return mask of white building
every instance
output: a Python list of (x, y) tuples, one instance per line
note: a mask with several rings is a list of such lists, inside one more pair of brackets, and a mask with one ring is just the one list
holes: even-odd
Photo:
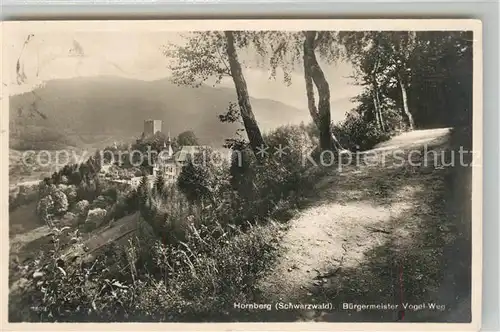
[(157, 162), (153, 168), (153, 177), (161, 173), (164, 177), (166, 182), (175, 182), (181, 171), (183, 166), (187, 163), (190, 157), (200, 152), (204, 147), (202, 146), (184, 146), (178, 151), (174, 154), (171, 145), (170, 136), (167, 141), (164, 145), (164, 149), (159, 153)]
[(171, 145), (170, 134), (167, 141), (164, 145), (163, 150), (159, 153), (158, 158), (156, 163), (153, 167), (153, 175), (155, 178), (158, 174), (162, 174), (166, 182), (174, 182), (177, 178), (180, 173), (182, 166), (178, 168), (173, 150)]

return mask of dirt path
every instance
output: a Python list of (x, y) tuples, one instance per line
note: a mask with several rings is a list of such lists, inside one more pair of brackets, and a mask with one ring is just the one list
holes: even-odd
[(328, 277), (336, 273), (337, 268), (357, 267), (365, 252), (387, 241), (389, 231), (386, 227), (391, 219), (399, 218), (410, 209), (403, 203), (397, 203), (388, 207), (378, 207), (367, 202), (354, 202), (346, 205), (336, 203), (326, 204), (305, 210), (299, 217), (293, 220), (290, 228), (282, 240), (282, 258), (272, 271), (272, 275), (263, 281), (262, 285), (275, 300), (281, 299), (296, 300), (314, 295), (308, 290), (327, 281)]
[[(397, 137), (371, 152), (372, 157), (378, 158), (384, 153), (386, 165), (354, 165), (343, 168), (342, 172), (335, 172), (318, 185), (317, 192), (322, 193), (314, 205), (304, 210), (290, 222), (290, 227), (282, 236), (277, 263), (259, 283), (259, 290), (266, 301), (292, 303), (317, 303), (328, 302), (340, 307), (344, 301), (355, 301), (359, 304), (388, 301), (396, 304), (400, 296), (396, 288), (399, 268), (398, 261), (406, 270), (405, 281), (412, 286), (405, 290), (407, 301), (417, 300), (420, 293), (432, 293), (432, 283), (422, 284), (421, 280), (428, 275), (427, 266), (432, 267), (439, 255), (434, 253), (435, 247), (446, 243), (432, 243), (428, 238), (439, 233), (439, 241), (451, 232), (446, 222), (440, 221), (440, 216), (433, 207), (434, 202), (443, 186), (443, 170), (439, 167), (411, 167), (406, 164), (394, 164), (390, 153), (403, 150), (406, 157), (411, 149), (422, 150), (425, 143), (440, 152), (447, 140), (448, 129), (418, 131)], [(301, 309), (296, 315), (289, 312), (282, 314), (292, 320), (317, 320), (392, 321), (397, 319), (397, 310), (357, 313), (337, 309), (333, 312)], [(433, 228), (443, 227), (442, 232)]]

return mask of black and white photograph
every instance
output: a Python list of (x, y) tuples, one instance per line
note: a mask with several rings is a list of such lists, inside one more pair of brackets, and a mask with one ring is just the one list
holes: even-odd
[(2, 31), (2, 146), (5, 158), (5, 221), (3, 225), (7, 307), (9, 323), (396, 323), (451, 323), (477, 327), (481, 276), (481, 55), (481, 22), (472, 20), (359, 20), (137, 21), (33, 21), (3, 23)]

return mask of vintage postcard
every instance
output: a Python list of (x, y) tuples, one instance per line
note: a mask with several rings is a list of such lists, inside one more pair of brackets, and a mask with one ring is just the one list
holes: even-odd
[(482, 221), (482, 25), (478, 20), (211, 20), (163, 21), (28, 21), (2, 23), (2, 185), (6, 187), (2, 199), (3, 290), (2, 325), (6, 330), (147, 330), (151, 329), (278, 330), (476, 330), (480, 329)]

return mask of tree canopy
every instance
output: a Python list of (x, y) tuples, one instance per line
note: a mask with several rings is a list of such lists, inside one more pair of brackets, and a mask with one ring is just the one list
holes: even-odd
[(198, 139), (193, 131), (189, 130), (188, 130), (181, 133), (177, 136), (176, 144), (179, 146), (193, 146), (198, 145), (200, 144)]

